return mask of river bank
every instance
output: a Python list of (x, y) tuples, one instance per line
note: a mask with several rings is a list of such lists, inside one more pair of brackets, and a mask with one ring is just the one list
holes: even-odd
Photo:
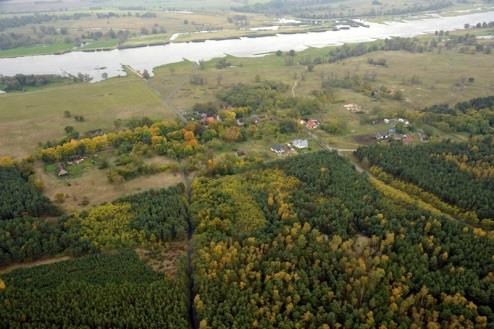
[[(0, 74), (7, 76), (18, 74), (69, 74), (76, 75), (80, 73), (89, 75), (94, 82), (113, 77), (126, 75), (123, 65), (127, 65), (140, 72), (146, 70), (151, 73), (155, 67), (187, 60), (197, 62), (226, 56), (227, 54), (238, 57), (256, 57), (275, 52), (279, 50), (284, 51), (294, 50), (301, 51), (311, 47), (318, 48), (340, 45), (346, 43), (355, 43), (371, 41), (395, 37), (412, 37), (440, 30), (451, 31), (464, 28), (465, 24), (474, 24), (494, 21), (494, 11), (455, 16), (426, 18), (417, 20), (380, 23), (362, 22), (368, 26), (334, 31), (314, 32), (287, 34), (278, 33), (274, 35), (258, 37), (240, 37), (236, 39), (216, 40), (206, 40), (198, 42), (172, 43), (163, 45), (92, 52), (75, 51), (57, 55), (50, 55), (30, 56), (0, 59)], [(106, 70), (99, 70), (103, 66)]]

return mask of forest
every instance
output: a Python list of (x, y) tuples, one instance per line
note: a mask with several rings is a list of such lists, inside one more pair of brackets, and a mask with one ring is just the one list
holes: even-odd
[(167, 279), (152, 270), (141, 262), (133, 251), (124, 250), (115, 254), (96, 254), (60, 263), (28, 269), (22, 269), (3, 275), (3, 279), (7, 288), (0, 293), (0, 328), (52, 328), (56, 327), (77, 328), (188, 328), (187, 311), (187, 301), (185, 291), (185, 281)]
[(445, 104), (436, 105), (422, 110), (422, 115), (421, 120), (426, 124), (436, 127), (445, 131), (456, 132), (464, 132), (472, 134), (492, 134), (494, 127), (494, 96), (476, 98), (468, 101), (460, 102), (452, 106)]
[(91, 250), (89, 243), (82, 240), (79, 235), (80, 228), (78, 223), (65, 216), (59, 218), (47, 219), (28, 217), (22, 217), (4, 220), (0, 220), (0, 266), (8, 265), (13, 263), (26, 262), (61, 254), (78, 255), (86, 253)]
[[(59, 217), (46, 218), (22, 217), (0, 220), (0, 266), (29, 262), (34, 260), (63, 255), (72, 259), (63, 262), (30, 268), (17, 269), (2, 275), (0, 294), (0, 328), (93, 328), (97, 327), (120, 328), (188, 328), (187, 280), (185, 274), (185, 268), (180, 260), (176, 265), (178, 274), (172, 276), (157, 272), (147, 265), (132, 249), (137, 248), (153, 252), (167, 248), (167, 242), (182, 241), (186, 238), (188, 227), (188, 209), (184, 187), (180, 185), (166, 189), (149, 191), (120, 198), (112, 203), (104, 204), (78, 214), (65, 214)], [(21, 201), (24, 194), (16, 195)]]
[(58, 82), (67, 82), (71, 81), (67, 78), (64, 78), (60, 76), (54, 75), (27, 75), (19, 74), (13, 77), (0, 77), (0, 86), (3, 90), (7, 92), (16, 91), (22, 91), (28, 88), (33, 87), (38, 87)]
[[(211, 181), (197, 181), (194, 187), (191, 209), (196, 226), (195, 243), (198, 249), (194, 257), (196, 293), (194, 301), (201, 328), (249, 328), (296, 327), (319, 328), (346, 327), (372, 328), (378, 325), (393, 328), (485, 327), (491, 327), (494, 319), (491, 307), (494, 295), (492, 254), (494, 245), (491, 239), (468, 226), (395, 201), (379, 194), (364, 176), (355, 172), (350, 163), (333, 153), (318, 152), (283, 160), (256, 171), (224, 177)], [(252, 215), (246, 225), (245, 215), (246, 207)], [(275, 189), (279, 181), (288, 182), (283, 187)]]
[[(350, 161), (333, 152), (320, 151), (240, 168), (229, 173), (193, 179), (190, 203), (184, 185), (132, 195), (71, 216), (62, 216), (54, 223), (28, 218), (3, 220), (2, 238), (20, 234), (26, 239), (7, 240), (6, 246), (1, 245), (6, 263), (39, 257), (44, 253), (72, 255), (78, 257), (68, 261), (32, 268), (15, 270), (1, 276), (5, 286), (0, 293), (0, 324), (13, 328), (48, 328), (54, 323), (69, 327), (186, 328), (190, 319), (200, 328), (331, 328), (338, 327), (439, 328), (462, 327), (494, 328), (494, 280), (494, 244), (491, 234), (482, 229), (383, 194), (371, 182), (368, 176), (357, 172)], [(191, 265), (186, 267), (185, 259), (174, 278), (154, 272), (132, 249), (147, 248), (186, 239), (189, 215), (194, 231), (191, 240)], [(466, 165), (490, 160), (492, 142), (489, 138), (464, 147), (471, 150), (471, 159), (459, 159)], [(368, 152), (369, 163), (373, 162), (371, 154), (386, 154), (387, 148), (358, 150), (359, 157)], [(454, 160), (444, 160), (437, 145), (435, 152), (427, 151), (445, 164)], [(458, 145), (445, 143), (441, 147), (452, 152)], [(48, 238), (55, 245), (44, 245)]]
[[(64, 214), (60, 216), (48, 218), (30, 217), (23, 213), (14, 218), (7, 218), (0, 220), (0, 266), (20, 262), (27, 262), (51, 256), (64, 255), (76, 256), (88, 253), (92, 253), (102, 250), (107, 251), (138, 246), (175, 241), (181, 241), (186, 238), (188, 227), (188, 212), (186, 199), (183, 186), (179, 185), (168, 189), (154, 190), (136, 194), (109, 203), (94, 207), (87, 211), (83, 211), (78, 214)], [(18, 196), (18, 200), (23, 200), (22, 196)], [(24, 193), (25, 198), (30, 196)]]
[(29, 169), (25, 171), (15, 166), (4, 166), (0, 165), (0, 221), (19, 216), (43, 216), (56, 215), (58, 211), (48, 198), (45, 197), (34, 183), (28, 180), (32, 173)]
[(148, 240), (167, 241), (182, 240), (186, 238), (188, 227), (187, 219), (188, 217), (188, 204), (185, 194), (185, 188), (182, 184), (178, 186), (159, 190), (153, 190), (118, 199), (115, 203), (120, 204), (130, 204), (130, 208), (133, 215), (133, 219), (129, 224), (130, 228), (138, 229), (143, 231)]
[[(467, 33), (462, 35), (452, 35), (447, 31), (436, 31), (433, 37), (426, 39), (399, 37), (370, 42), (354, 44), (346, 44), (342, 46), (332, 48), (328, 53), (330, 63), (338, 62), (347, 58), (356, 57), (379, 51), (404, 51), (412, 53), (421, 53), (430, 52), (441, 49), (456, 49), (461, 52), (469, 52), (490, 53), (492, 50), (492, 44), (483, 45), (478, 41), (474, 34)], [(493, 22), (487, 23), (486, 21), (485, 26), (493, 26)]]
[(465, 210), (474, 211), (480, 219), (494, 219), (494, 210), (491, 205), (494, 201), (494, 178), (492, 174), (493, 164), (493, 140), (491, 136), (472, 141), (468, 143), (455, 143), (449, 142), (425, 144), (412, 147), (407, 147), (398, 143), (388, 146), (376, 145), (357, 149), (356, 156), (363, 162), (380, 167), (386, 172), (398, 178), (416, 185), (438, 196), (444, 201)]

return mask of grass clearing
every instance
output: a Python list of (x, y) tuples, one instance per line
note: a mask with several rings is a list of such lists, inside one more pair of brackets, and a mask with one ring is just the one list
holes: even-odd
[(73, 259), (73, 257), (69, 256), (60, 256), (56, 257), (52, 257), (24, 263), (15, 263), (7, 266), (1, 269), (0, 270), (0, 274), (5, 274), (13, 271), (18, 269), (22, 269), (35, 267), (39, 266), (52, 264), (60, 262), (67, 261)]
[(140, 248), (134, 249), (140, 260), (142, 261), (156, 272), (163, 273), (171, 278), (176, 277), (187, 250), (187, 241), (177, 241), (175, 242), (168, 242), (164, 245), (157, 245), (152, 247), (151, 250)]
[(162, 33), (164, 34), (159, 34), (149, 35), (132, 38), (123, 43), (122, 47), (132, 47), (163, 44), (167, 43), (171, 35), (168, 33)]
[[(152, 189), (158, 189), (173, 186), (183, 181), (182, 176), (178, 173), (174, 173), (169, 171), (149, 176), (141, 176), (118, 185), (112, 184), (108, 182), (106, 171), (94, 168), (86, 169), (83, 175), (68, 179), (58, 178), (54, 173), (46, 172), (41, 163), (36, 163), (35, 168), (36, 176), (43, 182), (44, 188), (43, 193), (53, 201), (56, 195), (61, 193), (66, 196), (65, 201), (60, 206), (65, 210), (71, 212), (97, 205), (106, 202), (110, 202), (120, 197)], [(86, 197), (89, 202), (89, 205), (84, 206), (80, 204)]]

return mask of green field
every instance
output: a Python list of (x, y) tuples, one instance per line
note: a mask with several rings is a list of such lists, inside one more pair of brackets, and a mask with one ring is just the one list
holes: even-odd
[(23, 47), (4, 50), (0, 50), (0, 58), (9, 57), (15, 57), (37, 55), (45, 55), (66, 52), (73, 50), (74, 48), (73, 44), (59, 43), (54, 44), (44, 45), (39, 46)]
[[(40, 142), (61, 138), (63, 135), (65, 126), (74, 126), (76, 130), (83, 132), (94, 129), (104, 128), (112, 128), (114, 120), (146, 116), (154, 118), (161, 118), (170, 117), (172, 114), (164, 108), (158, 96), (146, 87), (146, 83), (134, 76), (122, 78), (117, 78), (94, 84), (77, 84), (58, 87), (49, 87), (39, 90), (30, 92), (5, 94), (0, 96), (0, 129), (2, 133), (0, 140), (0, 154), (21, 157), (32, 154)], [(72, 118), (64, 118), (64, 111), (69, 111), (74, 115), (81, 115), (85, 117), (85, 122), (77, 122)]]

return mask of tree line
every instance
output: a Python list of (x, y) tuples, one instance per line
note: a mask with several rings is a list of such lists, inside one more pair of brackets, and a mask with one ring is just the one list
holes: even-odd
[(421, 111), (422, 116), (421, 118), (422, 122), (446, 131), (463, 132), (474, 134), (492, 134), (494, 127), (494, 96), (488, 96), (473, 99), (466, 101), (460, 102), (452, 106), (448, 104), (439, 104), (426, 108)]
[(30, 179), (32, 172), (27, 166), (21, 167), (16, 165), (6, 166), (0, 165), (0, 221), (20, 216), (47, 216), (59, 214), (57, 208), (43, 195), (39, 189)]

